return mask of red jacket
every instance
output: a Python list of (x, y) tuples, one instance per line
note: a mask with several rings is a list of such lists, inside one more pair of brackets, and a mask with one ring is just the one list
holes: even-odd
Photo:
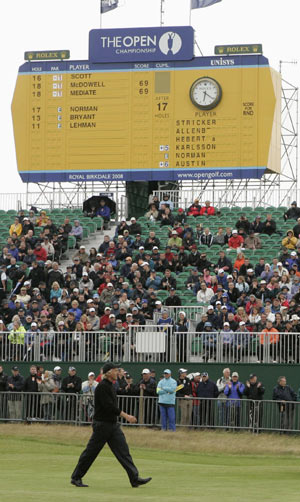
[(200, 205), (194, 204), (192, 205), (191, 205), (189, 209), (187, 214), (191, 216), (195, 216), (195, 217), (200, 215), (201, 213), (201, 209)]
[(209, 215), (207, 216), (215, 215), (215, 208), (211, 206), (207, 207), (208, 206), (205, 206), (201, 208), (200, 213), (201, 217), (203, 215)]
[(244, 240), (242, 236), (238, 234), (236, 234), (236, 237), (232, 236), (229, 240), (228, 243), (230, 248), (236, 249), (239, 248), (243, 244)]
[(47, 253), (45, 249), (41, 247), (40, 249), (34, 249), (34, 251), (33, 252), (36, 257), (37, 261), (44, 261), (44, 263), (47, 259)]

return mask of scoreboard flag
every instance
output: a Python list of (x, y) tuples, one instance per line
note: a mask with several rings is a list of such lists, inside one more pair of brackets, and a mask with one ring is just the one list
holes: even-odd
[(191, 0), (191, 9), (194, 9), (207, 7), (212, 5), (221, 1), (222, 0)]
[(100, 9), (101, 9), (101, 13), (105, 13), (117, 8), (119, 3), (119, 0), (100, 0), (101, 4)]

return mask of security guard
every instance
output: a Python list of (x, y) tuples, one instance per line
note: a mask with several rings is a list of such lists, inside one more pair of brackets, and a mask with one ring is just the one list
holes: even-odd
[(82, 452), (77, 465), (71, 477), (71, 484), (80, 487), (85, 487), (89, 486), (82, 482), (82, 478), (86, 473), (106, 443), (108, 444), (113, 453), (127, 472), (132, 487), (137, 487), (147, 483), (153, 478), (140, 478), (138, 471), (132, 460), (126, 440), (118, 422), (116, 418), (121, 417), (130, 423), (136, 423), (136, 418), (120, 410), (117, 403), (117, 397), (112, 383), (117, 380), (119, 366), (111, 362), (107, 362), (103, 367), (103, 377), (101, 383), (95, 388), (95, 410), (93, 424), (93, 433), (87, 445), (86, 449)]

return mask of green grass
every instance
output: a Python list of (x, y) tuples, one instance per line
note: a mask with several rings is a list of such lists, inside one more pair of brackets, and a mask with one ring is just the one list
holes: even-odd
[(240, 434), (209, 432), (180, 431), (175, 434), (166, 434), (159, 431), (133, 429), (126, 431), (134, 460), (140, 471), (141, 476), (153, 476), (152, 483), (137, 489), (131, 489), (125, 472), (106, 447), (95, 462), (84, 479), (90, 486), (83, 490), (69, 484), (70, 475), (90, 433), (90, 428), (77, 428), (58, 426), (29, 426), (8, 424), (0, 426), (0, 470), (1, 474), (0, 500), (7, 502), (43, 502), (58, 501), (68, 502), (95, 501), (112, 502), (116, 501), (177, 502), (261, 501), (286, 502), (299, 501), (300, 473), (300, 439), (288, 436), (266, 435), (255, 437), (248, 434)]

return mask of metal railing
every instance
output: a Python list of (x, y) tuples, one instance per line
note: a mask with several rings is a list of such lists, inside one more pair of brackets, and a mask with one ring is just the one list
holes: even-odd
[[(176, 426), (200, 429), (247, 430), (254, 433), (265, 431), (295, 433), (300, 431), (300, 402), (295, 402), (266, 400), (258, 401), (244, 399), (218, 398), (214, 399), (190, 397), (188, 398), (177, 398), (175, 408)], [(84, 425), (93, 422), (94, 406), (93, 398), (78, 394), (11, 392), (0, 392), (0, 422), (27, 422), (66, 423), (76, 425)], [(137, 418), (137, 426), (160, 427), (161, 420), (159, 403), (157, 397), (133, 396), (118, 396), (118, 404), (120, 409)], [(123, 425), (129, 425), (126, 421), (121, 420)]]
[(146, 325), (130, 327), (128, 331), (120, 332), (108, 332), (104, 331), (90, 332), (67, 332), (27, 333), (24, 340), (19, 340), (19, 335), (11, 332), (0, 332), (0, 360), (8, 362), (23, 361), (27, 362), (38, 361), (97, 362), (110, 360), (128, 362), (183, 362), (254, 363), (258, 362), (271, 363), (300, 363), (300, 333), (279, 333), (274, 334), (250, 332), (196, 332), (194, 327), (190, 332), (178, 332), (175, 325), (163, 324), (161, 325)]
[[(289, 206), (290, 202), (294, 200), (299, 200), (300, 191), (297, 189), (280, 189), (276, 190), (272, 189), (268, 195), (265, 188), (261, 186), (253, 189), (250, 188), (241, 190), (236, 187), (222, 188), (209, 187), (204, 189), (199, 188), (196, 184), (188, 189), (173, 190), (161, 190), (153, 191), (153, 195), (157, 196), (160, 201), (163, 200), (163, 196), (166, 192), (170, 196), (170, 200), (174, 203), (175, 208), (181, 207), (185, 209), (191, 205), (197, 198), (202, 206), (207, 199), (217, 208), (237, 206), (241, 207), (245, 206), (254, 208), (258, 205), (271, 206), (277, 207), (281, 205), (283, 200), (285, 206)], [(262, 193), (264, 193), (264, 203), (260, 202), (262, 198)], [(237, 190), (239, 194), (238, 201), (236, 197)]]

